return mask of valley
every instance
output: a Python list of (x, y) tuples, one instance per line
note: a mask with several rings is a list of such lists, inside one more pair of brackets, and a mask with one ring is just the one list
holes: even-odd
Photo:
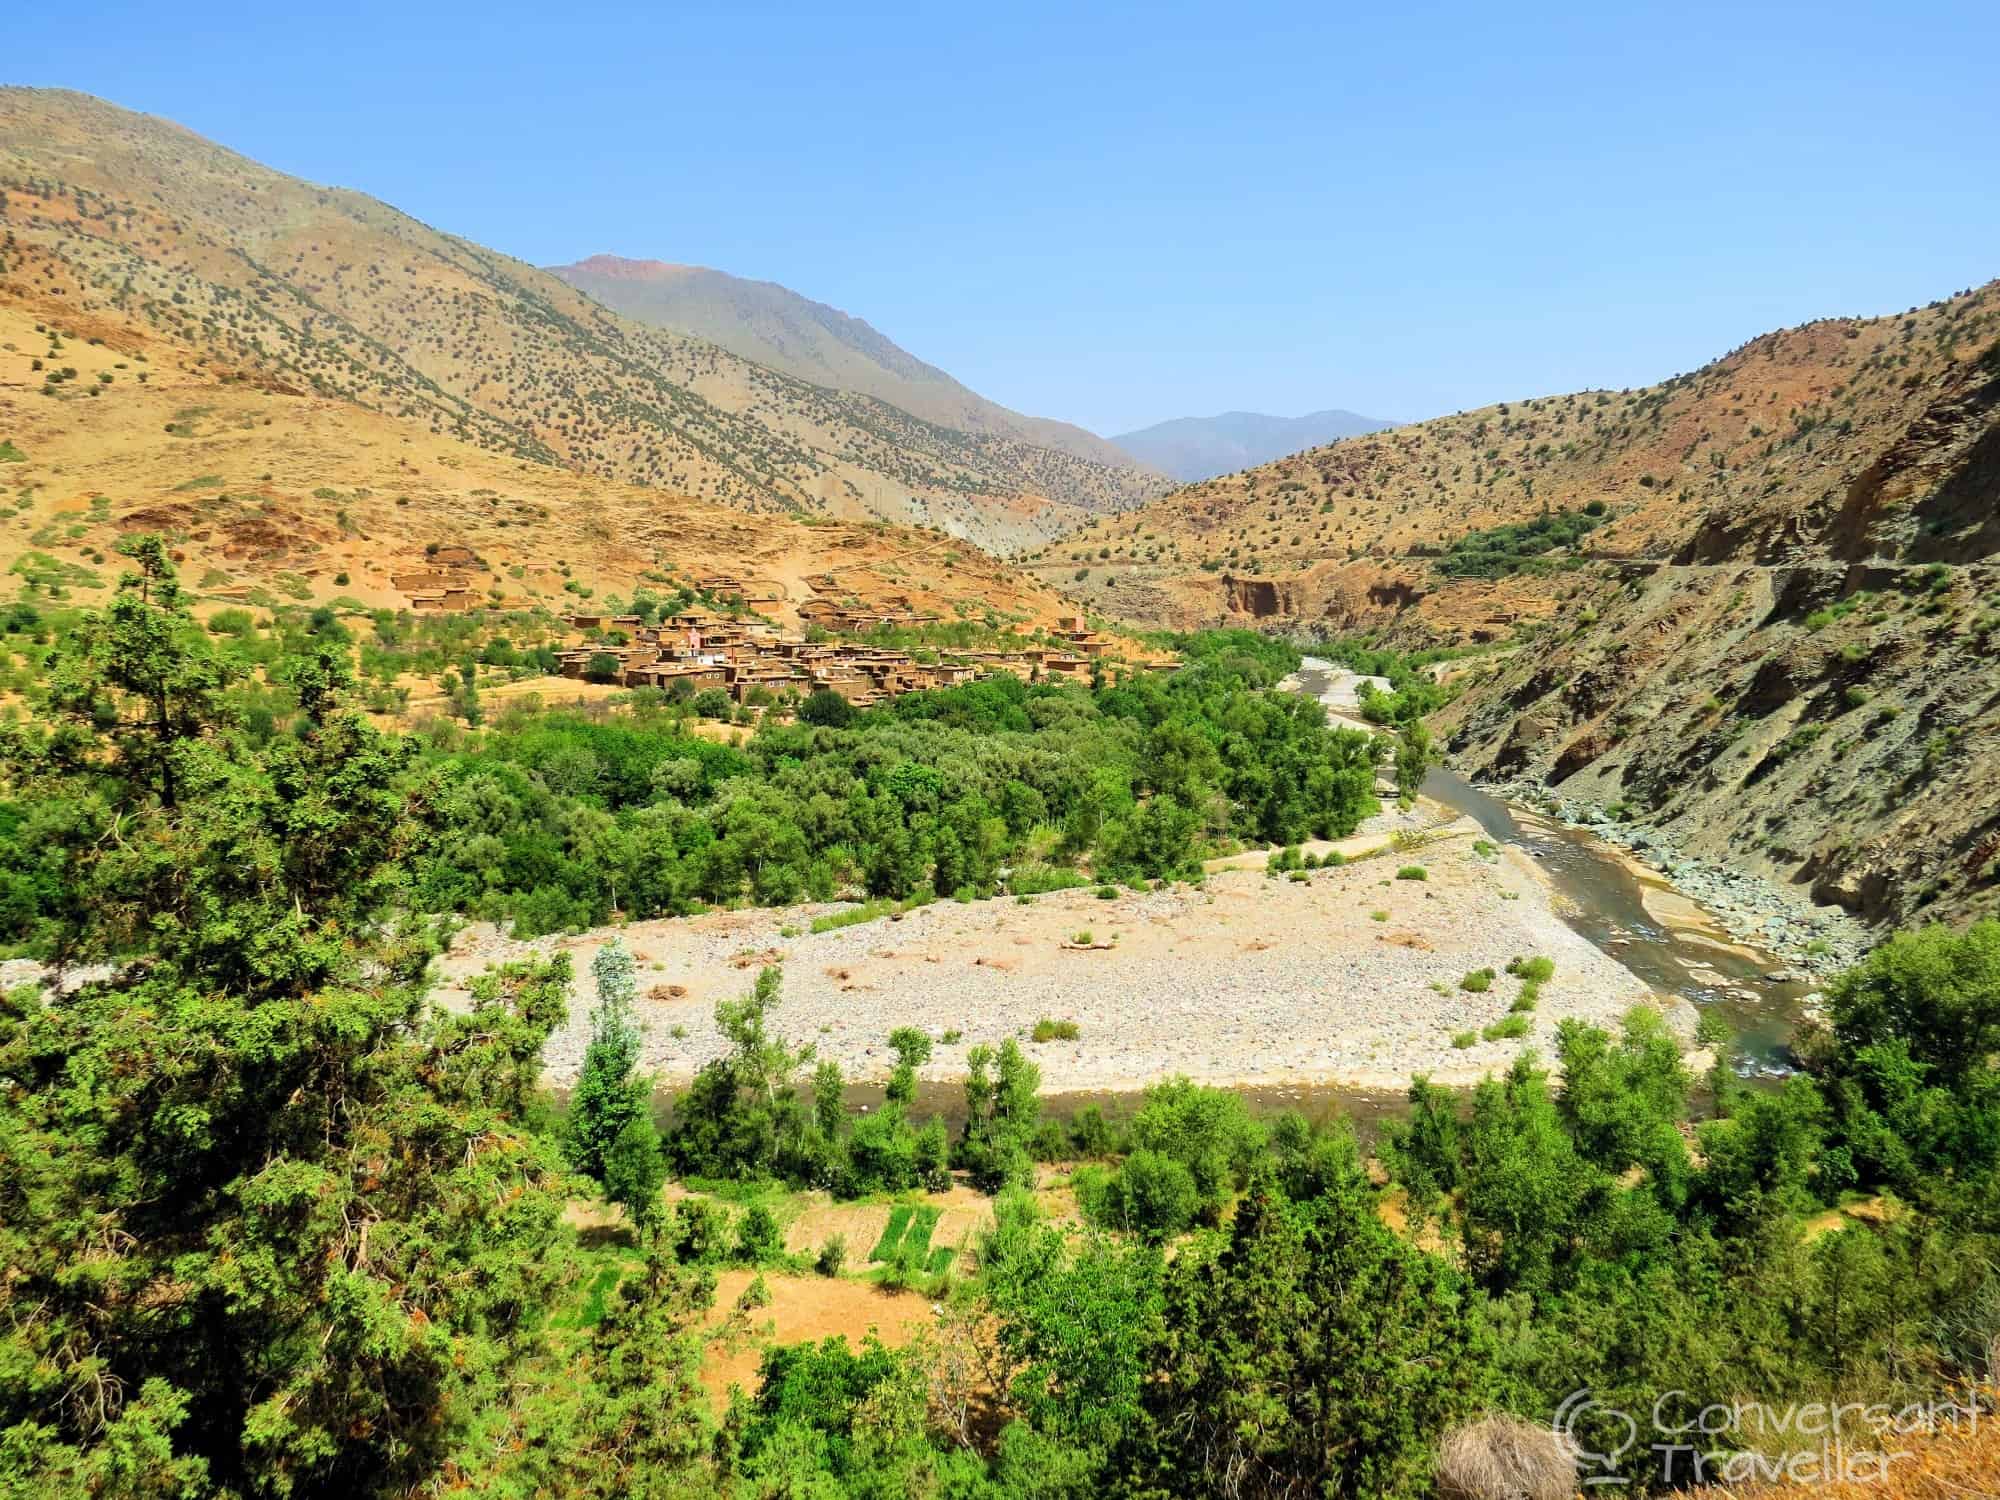
[[(1396, 427), (1344, 412), (1173, 421), (1117, 440), (997, 405), (856, 317), (767, 281), (608, 254), (546, 269), (81, 93), (0, 87), (0, 1494), (82, 1499), (884, 1500), (1565, 1500), (1606, 1480), (1634, 1496), (1775, 1497), (1742, 1476), (1854, 1450), (1905, 1466), (1872, 1492), (1910, 1500), (1987, 1492), (2000, 1354), (2000, 281), (1888, 317), (1829, 318), (1770, 333), (1656, 386), (1521, 398)], [(1273, 277), (1205, 309), (1183, 304), (1182, 195), (1257, 167), (1146, 111), (1083, 46), (1093, 106), (1171, 147), (1173, 231), (1143, 241), (1145, 174), (1051, 112), (1048, 28), (1008, 66), (994, 17), (933, 68), (967, 99), (1004, 76), (1009, 142), (1055, 131), (1034, 153), (960, 161), (979, 119), (923, 107), (915, 75), (850, 138), (859, 78), (803, 14), (744, 49), (721, 132), (682, 146), (704, 16), (687, 14), (635, 90), (600, 58), (582, 69), (592, 150), (642, 139), (674, 216), (627, 213), (636, 240), (758, 254), (703, 212), (823, 232), (822, 252), (887, 234), (995, 300), (1016, 274), (984, 241), (1026, 225), (1043, 278), (1012, 310), (1050, 344), (1133, 301), (1195, 362), (1227, 368)], [(1312, 275), (1283, 293), (1302, 339), (1333, 328), (1328, 276), (1399, 217), (1294, 220), (1309, 183), (1201, 229), (1204, 253), (1308, 241)], [(547, 217), (584, 166), (553, 111), (507, 167)], [(1437, 287), (1381, 347), (1415, 366), (1452, 319)], [(871, 226), (865, 177), (923, 159), (930, 176)], [(882, 295), (865, 249), (794, 264)], [(1753, 1424), (1764, 1404), (1836, 1410), (1825, 1432)], [(1042, 190), (1058, 167), (1088, 179), (1065, 219)], [(1695, 1442), (1646, 1447), (1636, 1413)]]

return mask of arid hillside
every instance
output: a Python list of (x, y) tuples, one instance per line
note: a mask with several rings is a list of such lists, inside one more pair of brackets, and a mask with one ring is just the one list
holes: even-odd
[[(1741, 555), (1763, 563), (1801, 555), (1971, 562), (2000, 546), (2000, 520), (1978, 502), (1981, 480), (1992, 481), (1990, 371), (1980, 360), (2000, 342), (2000, 282), (1893, 318), (1828, 320), (1763, 336), (1703, 368), (1647, 389), (1532, 398), (1336, 442), (1256, 468), (1185, 488), (1139, 510), (1100, 519), (1035, 556), (1038, 567), (1073, 575), (1106, 605), (1135, 618), (1218, 619), (1229, 616), (1360, 623), (1446, 590), (1431, 560), (1468, 532), (1596, 502), (1608, 512), (1585, 549), (1593, 556), (1711, 562)], [(1426, 611), (1465, 617), (1464, 601), (1424, 600)]]
[(208, 600), (259, 603), (345, 600), (400, 608), (409, 600), (392, 578), (426, 570), (435, 549), (469, 547), (478, 561), (461, 569), (477, 603), (562, 609), (645, 580), (723, 574), (776, 584), (784, 599), (760, 608), (789, 621), (806, 598), (848, 600), (963, 619), (1048, 623), (1067, 609), (1051, 591), (949, 535), (812, 514), (751, 515), (717, 502), (604, 479), (480, 448), (418, 416), (388, 413), (219, 363), (109, 308), (77, 317), (80, 300), (52, 295), (46, 256), (18, 245), (8, 249), (0, 331), (0, 597), (31, 584), (85, 604), (106, 597), (122, 565), (111, 549), (121, 532), (148, 528), (171, 538), (187, 583)]
[[(1133, 457), (1112, 443), (1071, 424), (1023, 415), (981, 397), (945, 372), (909, 354), (865, 321), (770, 282), (749, 280), (709, 268), (599, 255), (549, 271), (619, 313), (643, 324), (704, 339), (754, 362), (821, 386), (878, 398), (922, 419), (961, 431), (1012, 440), (1122, 471), (1136, 466)], [(1051, 493), (1067, 493), (1070, 482), (1057, 464), (1046, 480)], [(1156, 478), (1150, 484), (1134, 479), (1135, 487), (1155, 494), (1167, 486)]]
[[(1554, 786), (1577, 801), (1655, 824), (1689, 852), (1752, 868), (1879, 922), (2000, 908), (2000, 288), (1995, 283), (1893, 318), (1825, 321), (1759, 338), (1705, 368), (1645, 390), (1537, 398), (1353, 439), (1179, 492), (1135, 513), (1099, 521), (1036, 558), (1043, 576), (1128, 619), (1181, 624), (1233, 622), (1319, 634), (1374, 630), (1404, 644), (1492, 642), (1500, 650), (1459, 668), (1469, 689), (1441, 720), (1461, 769)], [(1474, 531), (1602, 512), (1572, 544), (1462, 578), (1446, 571)]]
[(1003, 551), (1058, 535), (1089, 510), (1120, 507), (1158, 492), (1163, 482), (1132, 466), (1114, 467), (1012, 438), (954, 430), (866, 396), (830, 390), (752, 363), (704, 341), (641, 326), (616, 315), (552, 275), (427, 226), (359, 193), (315, 186), (270, 170), (164, 121), (68, 92), (0, 88), (0, 228), (8, 248), (8, 299), (61, 298), (74, 317), (114, 313), (207, 357), (211, 364), (275, 387), (344, 400), (409, 419), (498, 454), (687, 494), (756, 512), (787, 511), (934, 525)]

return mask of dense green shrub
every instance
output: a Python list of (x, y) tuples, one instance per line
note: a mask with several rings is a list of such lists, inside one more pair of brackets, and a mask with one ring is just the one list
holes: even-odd
[(1523, 571), (1534, 571), (1546, 566), (1542, 559), (1549, 551), (1572, 546), (1599, 523), (1599, 516), (1583, 511), (1544, 512), (1530, 521), (1471, 531), (1453, 540), (1435, 564), (1439, 571), (1453, 577), (1496, 578)]

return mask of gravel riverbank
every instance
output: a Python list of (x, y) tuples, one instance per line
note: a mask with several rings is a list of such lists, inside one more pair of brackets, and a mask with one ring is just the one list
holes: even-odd
[[(1549, 1051), (1556, 1021), (1572, 1015), (1609, 1026), (1651, 995), (1623, 966), (1572, 931), (1553, 908), (1546, 875), (1518, 849), (1476, 850), (1477, 825), (1458, 819), (1422, 844), (1292, 880), (1243, 869), (1212, 874), (1204, 884), (1098, 899), (1089, 888), (1018, 901), (942, 902), (904, 915), (813, 934), (810, 919), (837, 906), (738, 911), (631, 924), (621, 934), (639, 962), (644, 1067), (668, 1084), (683, 1083), (723, 1049), (711, 1019), (717, 1001), (745, 992), (764, 963), (784, 966), (784, 996), (774, 1027), (793, 1042), (810, 1042), (859, 1082), (887, 1076), (891, 1029), (915, 1025), (939, 1040), (926, 1077), (960, 1077), (969, 1046), (1026, 1036), (1040, 1018), (1076, 1021), (1077, 1039), (1029, 1045), (1048, 1092), (1135, 1089), (1181, 1072), (1210, 1084), (1317, 1083), (1369, 1089), (1402, 1089), (1414, 1071), (1462, 1084), (1507, 1065), (1525, 1045)], [(486, 926), (467, 929), (439, 965), (445, 1003), (463, 1003), (465, 980), (488, 965), (534, 952), (570, 951), (579, 973), (570, 1018), (546, 1048), (546, 1079), (560, 1087), (575, 1078), (588, 1037), (589, 959), (611, 931), (517, 942)], [(1502, 973), (1483, 994), (1459, 988), (1466, 973), (1535, 954), (1554, 960), (1527, 1038), (1453, 1046), (1453, 1038), (1506, 1016), (1520, 983)], [(1666, 1000), (1676, 1026), (1691, 1032), (1692, 1007)], [(1427, 880), (1397, 879), (1404, 864), (1423, 866)]]
[(1866, 926), (1838, 908), (1817, 905), (1747, 873), (1685, 854), (1671, 837), (1654, 828), (1615, 819), (1595, 804), (1563, 797), (1531, 782), (1480, 786), (1489, 795), (1535, 808), (1559, 823), (1583, 830), (1622, 851), (1710, 913), (1734, 937), (1772, 954), (1800, 979), (1829, 974), (1853, 965), (1873, 946), (1877, 938)]

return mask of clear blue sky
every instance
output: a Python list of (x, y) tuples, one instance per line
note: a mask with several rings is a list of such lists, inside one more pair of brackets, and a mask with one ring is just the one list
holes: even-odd
[(603, 251), (701, 264), (777, 281), (855, 314), (995, 400), (1109, 431), (1231, 407), (1291, 414), (1331, 405), (1404, 420), (1531, 393), (1646, 383), (1693, 366), (1765, 329), (1822, 315), (1891, 312), (2000, 275), (2000, 5), (1980, 3), (1393, 5), (904, 6), (375, 4), (153, 4), (23, 5), (8, 26), (10, 81), (73, 87), (171, 118), (284, 171), (372, 193), (432, 224), (543, 264)]

